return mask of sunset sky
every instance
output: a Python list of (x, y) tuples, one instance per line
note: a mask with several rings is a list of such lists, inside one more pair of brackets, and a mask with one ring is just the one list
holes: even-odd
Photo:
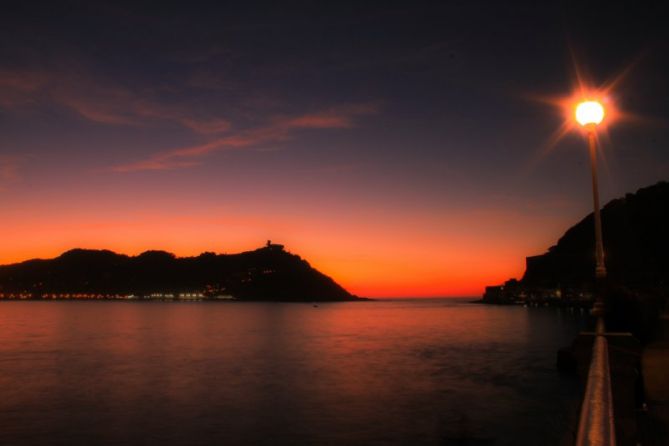
[(180, 7), (81, 1), (25, 2), (3, 5), (0, 28), (0, 263), (52, 257), (74, 247), (110, 249), (127, 255), (158, 248), (186, 256), (208, 251), (232, 253), (257, 248), (268, 239), (281, 243), (356, 294), (373, 297), (478, 295), (484, 287), (523, 274), (525, 256), (540, 254), (592, 209), (586, 144), (578, 133), (550, 144), (566, 117), (544, 98), (569, 97), (575, 89), (574, 60), (595, 87), (629, 69), (610, 97), (631, 118), (612, 127), (603, 141), (601, 188), (603, 202), (669, 177), (669, 48), (666, 18), (652, 2), (488, 2), (296, 2), (219, 2), (216, 7), (184, 1)]

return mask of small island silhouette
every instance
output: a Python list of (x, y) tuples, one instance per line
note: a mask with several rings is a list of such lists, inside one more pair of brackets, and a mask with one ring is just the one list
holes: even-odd
[(351, 301), (363, 299), (351, 294), (329, 277), (313, 268), (302, 258), (285, 250), (283, 246), (269, 241), (264, 247), (251, 251), (234, 254), (219, 254), (205, 252), (195, 257), (178, 257), (168, 252), (151, 250), (135, 256), (129, 256), (106, 250), (72, 249), (53, 259), (34, 259), (19, 263), (0, 266), (0, 299), (113, 299), (216, 300), (235, 299), (249, 301)]

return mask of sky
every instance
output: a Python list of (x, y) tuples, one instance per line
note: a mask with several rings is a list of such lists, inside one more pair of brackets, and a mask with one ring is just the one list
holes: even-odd
[(71, 248), (109, 249), (131, 255), (158, 248), (186, 257), (205, 251), (232, 253), (258, 248), (270, 239), (302, 257), (357, 295), (373, 297), (474, 296), (486, 287), (523, 274), (526, 256), (540, 254), (592, 209), (587, 149), (579, 131), (555, 137), (568, 118), (556, 102), (574, 95), (580, 78), (594, 89), (617, 79), (607, 96), (626, 119), (611, 123), (601, 141), (600, 177), (603, 202), (669, 178), (669, 35), (661, 2), (501, 2), (469, 1), (299, 2), (155, 2), (25, 1), (3, 6), (0, 29), (0, 264), (55, 256)]

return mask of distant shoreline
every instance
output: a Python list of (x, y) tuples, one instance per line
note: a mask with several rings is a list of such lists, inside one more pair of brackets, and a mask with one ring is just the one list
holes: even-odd
[(72, 298), (0, 298), (0, 303), (3, 302), (114, 302), (137, 303), (156, 303), (160, 302), (165, 303), (200, 303), (205, 302), (228, 303), (294, 303), (315, 304), (336, 303), (359, 302), (379, 301), (379, 299), (360, 297), (349, 300), (299, 300), (301, 299), (287, 300), (257, 299), (258, 300), (228, 298), (224, 299), (210, 298), (185, 299), (169, 298)]

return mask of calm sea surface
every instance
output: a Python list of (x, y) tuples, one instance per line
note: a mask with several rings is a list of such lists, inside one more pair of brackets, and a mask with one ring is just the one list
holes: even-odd
[(491, 307), (450, 300), (425, 300), (322, 304), (218, 303), (66, 302), (0, 302), (0, 445), (124, 445), (129, 444), (202, 445), (388, 445), (559, 445), (567, 439), (578, 410), (578, 384), (559, 374), (555, 367), (556, 349), (569, 343), (585, 321), (579, 313), (549, 308)]

